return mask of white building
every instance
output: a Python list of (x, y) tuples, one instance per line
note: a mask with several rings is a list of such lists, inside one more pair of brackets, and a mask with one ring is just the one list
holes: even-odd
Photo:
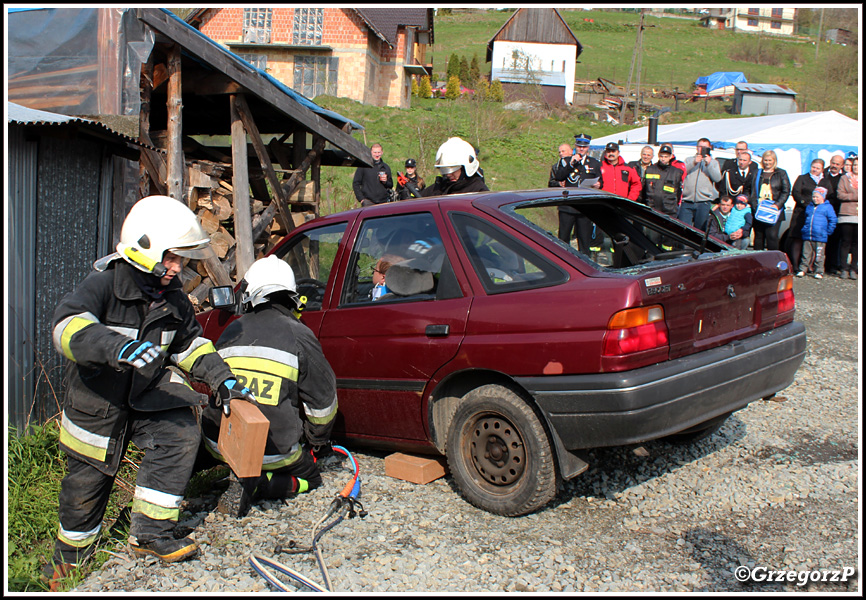
[(507, 99), (532, 96), (534, 90), (539, 90), (545, 101), (551, 104), (571, 104), (573, 100), (576, 62), (583, 48), (555, 8), (521, 8), (516, 11), (488, 43), (486, 60), (491, 63), (491, 81), (497, 79), (501, 81)]

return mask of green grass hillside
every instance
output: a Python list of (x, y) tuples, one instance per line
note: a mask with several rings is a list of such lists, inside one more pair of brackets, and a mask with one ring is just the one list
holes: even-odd
[[(435, 178), (433, 163), (437, 147), (450, 136), (461, 136), (479, 149), (479, 159), (491, 190), (545, 187), (560, 143), (573, 141), (573, 135), (584, 130), (596, 138), (635, 127), (595, 121), (586, 107), (557, 107), (540, 110), (508, 110), (500, 103), (479, 102), (472, 99), (444, 100), (413, 98), (411, 109), (367, 106), (344, 98), (318, 97), (314, 101), (364, 125), (365, 131), (354, 134), (366, 144), (382, 143), (385, 159), (396, 173), (407, 157), (417, 158), (420, 173), (430, 182)], [(690, 91), (696, 78), (717, 71), (743, 71), (749, 82), (785, 84), (798, 92), (800, 110), (835, 110), (857, 119), (858, 81), (857, 48), (822, 44), (817, 62), (813, 43), (805, 39), (781, 40), (764, 36), (705, 29), (695, 19), (646, 17), (640, 89), (647, 93), (654, 87)], [(560, 12), (583, 46), (576, 74), (578, 80), (609, 79), (626, 86), (639, 17), (636, 13), (589, 11), (564, 11)], [(487, 44), (512, 13), (504, 11), (485, 11), (477, 13), (436, 16), (432, 58), (434, 70), (442, 80), (450, 54), (478, 59), (483, 73), (490, 73), (490, 64), (485, 62)], [(327, 167), (322, 169), (323, 214), (356, 207), (350, 184), (354, 169)], [(689, 122), (704, 119), (737, 118), (729, 114), (730, 102), (712, 101), (705, 106), (704, 102), (679, 102), (678, 111), (663, 115), (662, 123)], [(651, 99), (652, 103), (673, 106), (673, 100)]]

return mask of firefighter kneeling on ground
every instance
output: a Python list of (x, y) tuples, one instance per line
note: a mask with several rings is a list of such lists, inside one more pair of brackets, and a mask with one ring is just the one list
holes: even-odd
[[(229, 477), (229, 486), (219, 499), (218, 511), (237, 517), (245, 516), (252, 502), (262, 499), (285, 499), (321, 486), (322, 481), (316, 457), (333, 459), (330, 437), (338, 407), (335, 374), (324, 356), (320, 343), (309, 328), (297, 319), (301, 309), (292, 268), (274, 255), (256, 261), (245, 274), (241, 302), (245, 313), (229, 325), (216, 343), (217, 350), (244, 384), (255, 392), (257, 406), (270, 423), (266, 443), (261, 477), (237, 478), (233, 472)], [(218, 460), (224, 460), (218, 449), (221, 410), (210, 408), (203, 412), (202, 426), (205, 448)], [(312, 448), (304, 448), (303, 437)]]
[(94, 269), (75, 290), (63, 298), (53, 314), (54, 347), (68, 359), (59, 446), (68, 456), (68, 469), (59, 494), (59, 529), (52, 562), (43, 571), (52, 591), (57, 591), (60, 581), (92, 555), (98, 541), (113, 482), (130, 441), (145, 453), (138, 469), (131, 515), (129, 546), (136, 555), (152, 554), (169, 563), (195, 556), (198, 545), (189, 538), (176, 539), (173, 533), (199, 445), (199, 431), (194, 407), (207, 401), (205, 396), (192, 390), (181, 369), (219, 392), (214, 401), (225, 402), (242, 394), (252, 399), (203, 333), (179, 278), (185, 258), (205, 258), (211, 254), (210, 241), (193, 212), (177, 200), (166, 196), (149, 196), (135, 203), (124, 221), (117, 252), (95, 262)]

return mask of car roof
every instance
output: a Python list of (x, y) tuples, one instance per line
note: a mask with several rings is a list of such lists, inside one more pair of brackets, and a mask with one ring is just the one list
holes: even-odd
[(482, 206), (497, 209), (511, 203), (560, 199), (566, 197), (573, 201), (603, 197), (609, 201), (633, 202), (625, 198), (620, 198), (598, 190), (582, 188), (539, 188), (527, 190), (478, 192), (419, 198), (395, 203), (385, 203), (352, 209), (317, 218), (310, 222), (322, 223), (328, 220), (340, 219), (363, 212), (365, 217), (380, 214), (389, 214), (398, 206), (402, 209), (408, 203), (418, 210), (430, 210), (435, 206), (441, 206), (448, 210), (458, 209), (462, 205), (473, 206)]

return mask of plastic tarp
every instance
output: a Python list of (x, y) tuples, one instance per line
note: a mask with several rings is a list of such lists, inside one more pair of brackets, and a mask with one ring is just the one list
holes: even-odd
[(714, 90), (728, 86), (732, 86), (737, 83), (748, 83), (745, 76), (742, 72), (716, 72), (711, 75), (699, 77), (695, 82), (695, 86), (706, 85), (707, 94)]
[[(137, 115), (140, 111), (140, 81), (141, 65), (149, 56), (154, 46), (154, 32), (138, 19), (133, 8), (11, 8), (7, 10), (8, 54), (7, 58), (8, 100), (33, 108), (69, 115)], [(334, 112), (323, 108), (221, 46), (166, 9), (159, 9), (211, 44), (213, 49), (239, 62), (295, 101), (318, 114), (352, 126), (356, 130), (364, 129), (361, 125)]]
[[(808, 171), (812, 160), (822, 158), (826, 163), (833, 154), (858, 153), (862, 140), (862, 130), (858, 122), (835, 111), (825, 111), (710, 120), (682, 124), (658, 125), (657, 142), (695, 147), (699, 138), (708, 138), (715, 148), (731, 149), (740, 141), (746, 141), (755, 161), (760, 162), (760, 155), (767, 150), (775, 150), (780, 167), (786, 170), (792, 183), (797, 176)], [(601, 149), (609, 142), (622, 142), (628, 144), (647, 144), (649, 127), (645, 126), (592, 140), (591, 149)], [(678, 155), (681, 160), (686, 157)]]

